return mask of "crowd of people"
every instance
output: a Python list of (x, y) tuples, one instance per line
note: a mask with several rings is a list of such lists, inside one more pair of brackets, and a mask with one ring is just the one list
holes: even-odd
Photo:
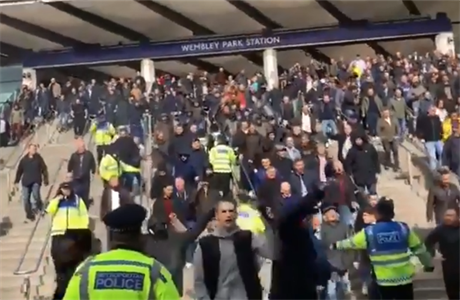
[[(179, 79), (169, 75), (160, 76), (150, 87), (140, 75), (132, 80), (111, 79), (103, 83), (70, 80), (62, 86), (53, 79), (47, 89), (40, 83), (32, 102), (42, 103), (39, 116), (56, 109), (61, 131), (67, 130), (72, 117), (75, 135), (93, 134), (97, 150), (96, 157), (86, 149), (82, 139), (77, 139), (77, 151), (69, 158), (68, 177), (45, 210), (53, 218), (52, 251), (58, 282), (54, 299), (124, 298), (129, 299), (179, 299), (183, 292), (183, 268), (194, 268), (194, 291), (185, 291), (198, 299), (343, 299), (351, 290), (349, 275), (357, 265), (363, 283), (361, 292), (371, 299), (414, 299), (412, 279), (416, 271), (408, 251), (418, 256), (426, 271), (433, 271), (431, 259), (424, 245), (406, 224), (394, 221), (394, 203), (378, 191), (378, 175), (384, 168), (399, 171), (398, 144), (410, 134), (424, 142), (434, 171), (439, 160), (455, 173), (460, 167), (460, 133), (458, 116), (460, 89), (456, 59), (432, 53), (424, 56), (395, 54), (393, 58), (355, 58), (352, 62), (334, 61), (326, 68), (296, 65), (282, 74), (273, 89), (269, 89), (261, 72), (250, 76), (244, 72), (229, 77), (222, 68), (217, 74), (198, 72)], [(459, 235), (459, 193), (442, 194), (455, 188), (441, 184), (433, 191), (429, 206), (439, 225), (426, 243), (431, 253), (437, 242), (447, 264), (458, 265), (459, 241), (449, 235)], [(33, 219), (44, 207), (39, 197), (40, 185), (48, 183), (46, 163), (32, 145), (29, 154), (20, 161), (15, 183), (22, 186), (27, 219)], [(94, 236), (88, 233), (91, 177), (95, 176), (104, 183), (99, 215), (107, 226), (109, 251), (92, 256)], [(443, 266), (448, 299), (458, 299), (458, 270)], [(136, 197), (145, 191), (149, 196), (149, 215)], [(373, 143), (382, 142), (385, 154), (381, 161)], [(441, 122), (443, 114), (438, 102), (443, 102), (450, 115)], [(152, 168), (153, 178), (145, 178), (142, 167)], [(338, 144), (337, 156), (327, 150), (334, 143)], [(140, 228), (148, 216), (148, 234)], [(259, 269), (270, 270), (259, 278)], [(354, 249), (359, 255), (351, 254), (344, 249)]]

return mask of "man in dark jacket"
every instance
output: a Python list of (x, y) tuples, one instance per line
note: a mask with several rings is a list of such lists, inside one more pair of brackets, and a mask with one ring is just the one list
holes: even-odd
[(92, 153), (86, 149), (83, 139), (77, 139), (77, 151), (71, 154), (67, 167), (67, 171), (72, 174), (75, 192), (76, 194), (80, 196), (89, 208), (90, 202), (90, 192), (91, 174), (95, 175), (96, 169), (96, 164), (95, 159)]
[(289, 182), (292, 188), (292, 193), (298, 197), (303, 197), (309, 192), (308, 188), (312, 186), (318, 182), (317, 173), (316, 175), (314, 171), (308, 170), (305, 167), (304, 161), (301, 159), (294, 161), (293, 167), (293, 171), (289, 179)]
[(350, 150), (345, 161), (345, 169), (353, 178), (356, 185), (364, 190), (366, 190), (370, 193), (376, 193), (377, 175), (381, 172), (378, 154), (374, 146), (369, 143), (366, 136), (357, 132), (352, 139), (354, 144)]
[(443, 145), (442, 144), (442, 124), (439, 117), (436, 113), (436, 109), (433, 105), (429, 110), (427, 115), (423, 115), (418, 118), (416, 131), (418, 136), (424, 144), (427, 152), (429, 156), (430, 167), (433, 171), (438, 167), (438, 158), (441, 158)]
[(325, 188), (325, 198), (323, 201), (323, 205), (330, 206), (335, 206), (338, 210), (340, 217), (340, 221), (344, 224), (351, 226), (354, 224), (354, 219), (353, 214), (354, 208), (353, 206), (356, 201), (356, 198), (354, 193), (355, 187), (349, 176), (344, 172), (343, 167), (340, 161), (334, 161), (334, 173), (333, 177), (329, 180), (328, 184)]
[(41, 198), (40, 189), (43, 183), (46, 187), (49, 183), (48, 172), (47, 166), (41, 155), (37, 151), (37, 147), (34, 143), (29, 146), (28, 152), (20, 161), (18, 165), (14, 182), (15, 186), (15, 190), (18, 190), (18, 184), (21, 180), (22, 190), (22, 196), (27, 220), (35, 220), (35, 214), (43, 209), (43, 203)]
[[(302, 222), (308, 215), (312, 215), (317, 212), (316, 205), (323, 197), (325, 193), (314, 187), (310, 188), (310, 192), (304, 197), (299, 197), (291, 193), (288, 182), (282, 183), (282, 199), (277, 208), (271, 210), (274, 218), (269, 221), (275, 233), (275, 259), (272, 265), (272, 278), (270, 294), (270, 299), (317, 299), (316, 287), (318, 276), (316, 268), (316, 253), (313, 243), (309, 226)], [(271, 219), (267, 215), (267, 211), (261, 210), (262, 215), (266, 218)]]
[(202, 179), (206, 171), (209, 167), (209, 162), (207, 154), (204, 150), (200, 142), (199, 138), (194, 138), (192, 142), (191, 148), (192, 148), (189, 159), (191, 163), (199, 178)]

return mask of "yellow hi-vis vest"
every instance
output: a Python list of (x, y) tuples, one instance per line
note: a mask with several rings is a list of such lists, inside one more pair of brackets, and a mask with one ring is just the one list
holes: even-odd
[(116, 177), (118, 178), (121, 177), (123, 170), (120, 162), (119, 159), (109, 154), (106, 154), (102, 159), (99, 166), (99, 174), (102, 179), (108, 182), (111, 178)]
[(121, 249), (115, 249), (89, 258), (80, 265), (71, 279), (68, 285), (63, 300), (104, 300), (108, 299), (119, 300), (181, 300), (178, 290), (172, 281), (170, 272), (160, 263), (156, 260), (136, 251)]
[(262, 220), (262, 218), (258, 210), (254, 209), (250, 205), (246, 204), (242, 204), (238, 206), (237, 212), (238, 210), (237, 224), (240, 228), (244, 230), (248, 230), (255, 234), (261, 234), (265, 232), (265, 225)]
[(104, 145), (108, 145), (112, 142), (112, 138), (115, 134), (116, 133), (115, 129), (112, 124), (111, 124), (107, 122), (104, 124), (98, 124), (97, 122), (93, 122), (90, 128), (90, 132), (94, 135), (95, 144), (99, 146)]
[(236, 157), (234, 152), (232, 148), (226, 145), (217, 145), (209, 150), (209, 161), (212, 167), (214, 173), (231, 173), (234, 165), (236, 161)]
[(52, 217), (52, 225), (51, 234), (52, 236), (59, 235), (63, 235), (67, 229), (89, 229), (89, 217), (86, 205), (83, 200), (76, 195), (73, 195), (74, 199), (65, 199), (61, 196), (55, 198), (50, 201), (45, 211)]

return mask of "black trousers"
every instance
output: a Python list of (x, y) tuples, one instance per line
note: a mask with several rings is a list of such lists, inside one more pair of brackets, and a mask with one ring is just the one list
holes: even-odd
[(76, 136), (80, 136), (84, 135), (85, 128), (86, 122), (87, 121), (83, 118), (78, 118), (74, 119), (74, 133)]
[[(396, 286), (380, 286), (374, 283), (371, 288), (372, 291), (369, 293), (370, 299), (403, 300), (414, 299), (413, 283), (409, 284)], [(371, 293), (373, 297), (371, 299)]]
[(90, 203), (90, 180), (88, 179), (78, 180), (78, 179), (74, 181), (75, 185), (75, 191), (77, 194), (77, 195), (81, 197), (85, 204), (87, 208), (88, 209), (89, 209)]
[(100, 162), (105, 154), (106, 146), (104, 145), (99, 145), (96, 147), (97, 157), (97, 162), (99, 166)]
[(223, 197), (227, 196), (230, 192), (230, 183), (232, 178), (232, 174), (230, 173), (214, 173), (213, 176), (214, 178), (215, 188), (223, 193)]
[(443, 261), (442, 267), (443, 273), (443, 278), (447, 296), (448, 296), (448, 299), (456, 299), (456, 300), (460, 299), (460, 290), (459, 286), (460, 278), (460, 272), (458, 268), (458, 264), (454, 263), (452, 265), (448, 265), (449, 261), (445, 260), (447, 261)]

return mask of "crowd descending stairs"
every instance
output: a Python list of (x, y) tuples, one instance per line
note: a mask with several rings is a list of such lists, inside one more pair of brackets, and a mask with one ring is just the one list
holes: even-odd
[[(54, 269), (49, 256), (49, 247), (45, 248), (45, 255), (39, 266), (36, 266), (47, 239), (49, 223), (46, 218), (37, 223), (36, 222), (24, 223), (24, 215), (22, 203), (18, 192), (9, 202), (4, 190), (1, 195), (2, 210), (1, 208), (2, 226), (0, 241), (0, 263), (2, 267), (0, 274), (0, 299), (51, 299), (54, 289)], [(379, 195), (391, 197), (395, 201), (396, 213), (396, 219), (407, 223), (423, 237), (434, 225), (425, 221), (425, 199), (420, 196), (425, 194), (418, 191), (397, 173), (391, 171), (383, 170), (379, 176), (378, 191)], [(56, 186), (62, 179), (65, 173), (66, 160), (74, 150), (73, 145), (73, 135), (67, 132), (52, 140), (60, 144), (49, 144), (49, 136), (43, 132), (39, 132), (43, 135), (37, 135), (36, 142), (43, 145), (40, 150), (49, 167), (50, 179), (50, 186), (42, 188), (42, 198), (47, 199), (49, 195), (54, 195)], [(419, 271), (414, 282), (416, 299), (447, 299), (444, 289), (439, 258), (435, 259), (436, 269), (434, 273), (429, 274)], [(95, 234), (105, 244), (107, 237), (105, 228), (99, 219), (99, 202), (103, 187), (100, 181), (97, 177), (92, 183), (91, 194), (94, 198), (95, 204), (90, 211), (93, 221)], [(36, 272), (29, 275), (13, 275), (17, 268), (23, 253), (26, 253), (20, 271), (32, 270), (38, 267)], [(188, 270), (186, 274), (188, 288), (192, 287), (193, 276)], [(26, 252), (27, 243), (32, 231), (36, 225), (36, 232)], [(330, 148), (331, 156), (336, 157), (336, 146), (334, 142)], [(366, 299), (357, 292), (350, 297), (356, 299)], [(6, 176), (0, 176), (2, 186), (7, 186)], [(401, 148), (401, 157), (408, 155), (422, 155), (411, 153), (407, 154)], [(402, 162), (402, 168), (404, 172), (408, 166)], [(148, 204), (145, 198), (143, 204)], [(411, 160), (403, 160), (407, 163)]]

